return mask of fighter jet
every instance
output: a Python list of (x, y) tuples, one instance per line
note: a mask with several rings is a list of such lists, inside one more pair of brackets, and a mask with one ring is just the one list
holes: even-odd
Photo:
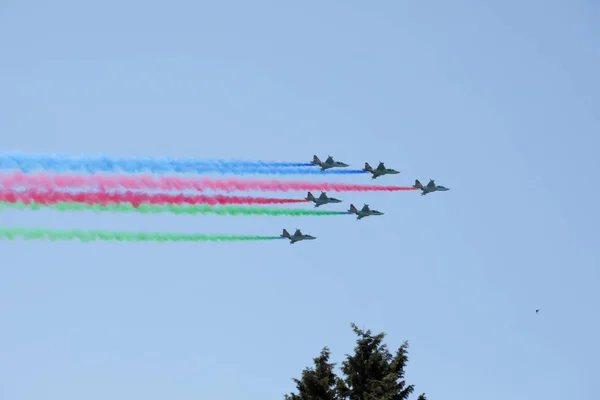
[(359, 211), (353, 204), (351, 204), (348, 213), (356, 214), (357, 216), (357, 220), (359, 220), (365, 217), (373, 215), (382, 215), (385, 213), (375, 210), (371, 210), (367, 204), (364, 204), (363, 208)]
[(379, 162), (378, 168), (374, 169), (368, 164), (370, 163), (365, 163), (365, 168), (364, 166), (363, 171), (372, 173), (372, 179), (375, 179), (380, 176), (388, 174), (398, 174), (401, 172), (393, 169), (386, 168), (383, 162)]
[(342, 162), (334, 161), (333, 157), (329, 155), (325, 162), (321, 162), (319, 158), (315, 155), (314, 154), (312, 163), (311, 164), (320, 166), (322, 171), (330, 168), (341, 167), (348, 167), (349, 165)]
[(443, 186), (437, 186), (432, 178), (430, 180), (427, 186), (423, 186), (420, 182), (419, 180), (415, 180), (415, 185), (413, 185), (414, 188), (423, 190), (422, 191), (422, 195), (426, 195), (428, 193), (438, 191), (445, 191), (450, 190), (450, 189)]
[(312, 240), (316, 239), (316, 237), (306, 234), (302, 234), (301, 230), (297, 228), (293, 236), (289, 234), (289, 232), (285, 229), (283, 229), (283, 233), (282, 233), (281, 237), (290, 239), (290, 244), (294, 244), (295, 242), (303, 240)]
[(325, 192), (321, 192), (321, 195), (317, 198), (314, 197), (311, 192), (308, 192), (306, 199), (306, 200), (311, 201), (315, 203), (314, 207), (318, 207), (325, 204), (332, 203), (339, 203), (342, 201), (340, 200), (332, 197), (328, 197)]
[(539, 314), (539, 311), (541, 310), (537, 309), (536, 310), (536, 314)]

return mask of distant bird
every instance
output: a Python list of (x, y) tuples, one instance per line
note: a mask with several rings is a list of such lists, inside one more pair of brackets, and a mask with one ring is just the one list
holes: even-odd
[(536, 314), (539, 314), (539, 311), (541, 310), (537, 309), (536, 310)]

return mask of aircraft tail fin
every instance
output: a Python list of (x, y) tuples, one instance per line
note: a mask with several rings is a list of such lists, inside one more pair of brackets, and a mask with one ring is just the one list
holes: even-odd
[(419, 189), (423, 189), (423, 185), (421, 184), (419, 180), (415, 180), (415, 184), (413, 186), (414, 188)]
[(311, 201), (314, 201), (315, 199), (314, 195), (309, 191), (307, 194), (307, 199)]
[(373, 170), (373, 169), (370, 165), (370, 164), (366, 162), (365, 164), (364, 171), (372, 172)]
[(356, 214), (358, 214), (358, 211), (356, 207), (352, 204), (351, 204), (349, 209), (348, 212)]
[(286, 229), (283, 229), (283, 232), (281, 236), (282, 237), (290, 238), (291, 237), (289, 233)]
[(313, 158), (313, 163), (319, 164), (320, 166), (321, 162), (320, 159), (316, 156), (318, 155), (314, 155)]

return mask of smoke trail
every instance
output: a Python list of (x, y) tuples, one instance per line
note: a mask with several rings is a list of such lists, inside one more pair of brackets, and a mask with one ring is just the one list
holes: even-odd
[(12, 203), (4, 202), (0, 202), (0, 208), (39, 210), (47, 208), (62, 211), (85, 211), (108, 212), (132, 212), (150, 214), (160, 213), (187, 214), (250, 215), (283, 216), (318, 216), (345, 215), (349, 212), (318, 210), (292, 209), (267, 207), (226, 205), (222, 206), (212, 206), (203, 204), (195, 205), (165, 205), (143, 204), (136, 206), (127, 203), (113, 204), (90, 204), (58, 202), (54, 204), (47, 205), (32, 203), (28, 204), (20, 202)]
[(210, 196), (204, 195), (162, 194), (154, 194), (127, 192), (123, 193), (91, 192), (83, 192), (75, 193), (71, 192), (30, 190), (24, 191), (4, 191), (0, 190), (0, 201), (13, 203), (18, 202), (26, 203), (53, 204), (60, 202), (70, 203), (103, 204), (132, 203), (135, 206), (146, 203), (147, 204), (208, 204), (212, 205), (221, 204), (278, 204), (307, 203), (306, 199), (288, 199), (241, 196), (230, 196), (218, 195)]
[(41, 239), (47, 239), (52, 241), (59, 240), (69, 240), (78, 239), (83, 242), (88, 242), (97, 240), (110, 241), (132, 241), (141, 242), (146, 241), (165, 242), (169, 241), (182, 242), (217, 241), (243, 241), (276, 240), (284, 238), (277, 236), (238, 235), (201, 234), (195, 233), (173, 233), (122, 231), (92, 230), (85, 230), (75, 229), (63, 230), (44, 228), (0, 227), (0, 239), (4, 239), (13, 240), (21, 236), (24, 240)]
[(214, 172), (218, 173), (251, 174), (361, 174), (366, 172), (359, 170), (331, 170), (321, 171), (309, 163), (262, 161), (236, 160), (202, 160), (181, 158), (125, 157), (117, 157), (105, 155), (89, 155), (45, 154), (14, 152), (0, 153), (0, 169), (16, 169), (26, 172), (45, 170), (60, 172), (72, 171), (93, 173), (98, 172), (116, 172), (137, 173), (141, 172), (164, 173), (172, 172), (179, 173), (203, 173)]
[(231, 178), (225, 179), (143, 175), (110, 175), (98, 174), (94, 175), (48, 174), (44, 173), (28, 174), (21, 172), (12, 172), (10, 173), (0, 173), (0, 186), (9, 189), (28, 187), (36, 187), (50, 190), (60, 188), (88, 188), (137, 190), (142, 189), (146, 190), (157, 189), (165, 191), (174, 190), (210, 190), (230, 192), (235, 191), (339, 191), (406, 191), (417, 190), (412, 187), (358, 184), (298, 181), (264, 180)]

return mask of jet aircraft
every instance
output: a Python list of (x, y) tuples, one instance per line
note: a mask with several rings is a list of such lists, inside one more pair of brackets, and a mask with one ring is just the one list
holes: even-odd
[(342, 201), (340, 200), (332, 197), (328, 197), (325, 192), (321, 192), (321, 195), (317, 198), (314, 197), (311, 192), (308, 192), (306, 199), (306, 200), (311, 201), (315, 203), (315, 207), (318, 207), (325, 204), (332, 203), (339, 203)]
[(415, 185), (413, 185), (414, 188), (423, 190), (422, 191), (422, 195), (425, 195), (431, 192), (440, 191), (445, 191), (450, 190), (450, 189), (443, 186), (437, 186), (432, 178), (430, 180), (427, 186), (423, 186), (420, 182), (419, 180), (415, 180)]
[(385, 213), (375, 210), (371, 210), (367, 204), (364, 204), (363, 208), (359, 211), (352, 203), (348, 212), (349, 213), (356, 214), (357, 216), (357, 220), (359, 220), (365, 217), (373, 215), (382, 215)]
[(393, 169), (386, 168), (383, 162), (379, 162), (378, 168), (374, 169), (368, 164), (370, 163), (365, 163), (365, 168), (364, 166), (363, 171), (372, 173), (372, 179), (375, 179), (380, 176), (388, 174), (398, 174), (401, 172)]
[(294, 234), (295, 235), (290, 235), (288, 231), (285, 229), (283, 229), (283, 233), (280, 236), (284, 238), (290, 239), (290, 244), (293, 244), (298, 241), (305, 240), (312, 240), (316, 239), (316, 237), (306, 234), (302, 234), (301, 230), (297, 228)]
[(315, 155), (314, 154), (312, 163), (311, 164), (320, 166), (322, 171), (330, 168), (341, 167), (348, 167), (349, 165), (342, 162), (336, 161), (335, 162), (332, 156), (328, 156), (328, 157), (325, 162), (321, 162), (319, 158)]

